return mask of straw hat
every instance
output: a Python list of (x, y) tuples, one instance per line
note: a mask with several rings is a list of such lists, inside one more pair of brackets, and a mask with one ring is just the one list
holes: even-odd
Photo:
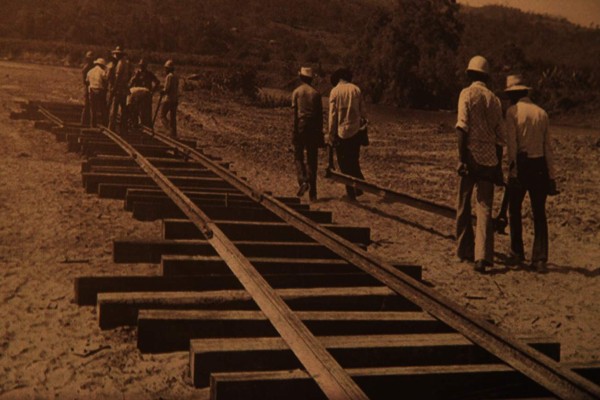
[(166, 61), (164, 65), (165, 68), (174, 68), (174, 64), (173, 60), (170, 59)]
[(489, 64), (487, 60), (483, 57), (478, 55), (479, 56), (474, 56), (469, 62), (467, 69), (467, 71), (472, 71), (482, 73), (488, 75), (489, 75)]
[(522, 91), (526, 91), (531, 90), (531, 87), (524, 85), (524, 80), (521, 74), (514, 74), (516, 75), (511, 75), (507, 76), (506, 81), (506, 87), (505, 92)]
[(94, 64), (104, 66), (106, 66), (106, 63), (104, 59), (103, 58), (99, 58), (94, 61)]
[(299, 70), (299, 75), (302, 76), (309, 78), (314, 78), (314, 73), (312, 68), (308, 67), (301, 67), (300, 72)]
[(91, 51), (87, 51), (85, 55), (85, 57), (90, 59), (93, 58), (93, 54), (94, 55), (92, 51), (90, 50)]

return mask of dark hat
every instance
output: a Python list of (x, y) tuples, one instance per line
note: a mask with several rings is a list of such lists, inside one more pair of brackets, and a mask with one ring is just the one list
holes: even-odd
[(120, 47), (122, 46), (116, 46), (116, 48), (110, 52), (114, 55), (120, 54), (121, 55), (125, 54), (124, 50)]

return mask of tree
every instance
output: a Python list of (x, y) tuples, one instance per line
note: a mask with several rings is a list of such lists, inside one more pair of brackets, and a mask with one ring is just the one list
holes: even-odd
[(374, 101), (387, 100), (402, 106), (417, 107), (446, 107), (453, 102), (456, 89), (456, 58), (455, 53), (460, 44), (462, 26), (457, 18), (458, 6), (454, 0), (398, 0), (392, 13), (381, 8), (370, 19), (355, 51), (359, 55), (353, 59), (359, 78), (366, 82), (366, 90)]

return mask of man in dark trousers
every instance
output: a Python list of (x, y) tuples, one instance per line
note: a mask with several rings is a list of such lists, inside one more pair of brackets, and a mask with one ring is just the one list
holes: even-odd
[(105, 60), (99, 57), (94, 63), (94, 67), (88, 73), (86, 77), (86, 83), (89, 89), (90, 104), (91, 112), (91, 126), (96, 127), (98, 123), (98, 115), (100, 115), (99, 122), (105, 126), (107, 123), (107, 91), (108, 79)]
[[(364, 179), (359, 163), (360, 147), (364, 139), (358, 134), (366, 120), (366, 114), (365, 103), (360, 89), (352, 83), (353, 73), (347, 68), (341, 68), (334, 72), (331, 79), (334, 86), (329, 96), (329, 129), (328, 144), (335, 148), (338, 162), (341, 172), (360, 179)], [(363, 192), (350, 186), (346, 186), (347, 198), (353, 202)]]
[(170, 135), (176, 138), (177, 136), (177, 129), (176, 118), (178, 103), (179, 83), (179, 79), (174, 72), (174, 63), (172, 60), (168, 60), (164, 65), (166, 75), (164, 87), (162, 93), (164, 97), (163, 105), (161, 111), (161, 119), (164, 126), (169, 129)]
[(85, 56), (84, 63), (82, 70), (82, 76), (84, 88), (84, 107), (82, 112), (81, 121), (81, 125), (85, 127), (89, 126), (90, 122), (90, 107), (89, 88), (87, 82), (87, 74), (94, 66), (93, 51), (88, 51)]
[(129, 83), (131, 93), (129, 102), (134, 114), (130, 116), (137, 124), (138, 116), (144, 126), (151, 127), (152, 123), (152, 94), (156, 91), (160, 84), (160, 82), (156, 76), (152, 72), (147, 69), (147, 63), (144, 59), (140, 59), (138, 66), (134, 74)]
[(515, 262), (521, 264), (524, 260), (524, 250), (522, 232), (522, 203), (526, 193), (529, 193), (534, 222), (534, 239), (532, 253), (532, 269), (542, 273), (547, 272), (548, 248), (548, 229), (545, 208), (546, 199), (548, 195), (557, 194), (556, 189), (553, 153), (550, 139), (548, 115), (543, 109), (533, 103), (529, 97), (530, 87), (523, 84), (523, 78), (519, 75), (512, 75), (507, 77), (507, 86), (505, 91), (511, 102), (512, 106), (508, 108), (506, 115), (506, 124), (508, 148), (509, 174), (509, 215), (511, 246), (511, 252)]
[[(480, 56), (475, 56), (470, 60), (466, 73), (471, 85), (461, 91), (459, 98), (456, 131), (457, 129), (459, 161), (457, 171), (460, 176), (456, 222), (457, 256), (464, 261), (475, 261), (475, 270), (482, 273), (493, 265), (494, 247), (494, 235), (492, 219), (494, 184), (502, 182), (502, 157), (505, 140), (501, 102), (486, 85), (489, 80), (489, 65), (486, 59)], [(476, 187), (476, 212), (477, 220), (476, 235), (473, 230), (471, 211), (471, 197)]]
[[(299, 72), (299, 77), (302, 83), (292, 94), (292, 107), (294, 111), (294, 129), (292, 137), (292, 142), (294, 149), (294, 159), (299, 187), (297, 196), (301, 197), (308, 191), (310, 201), (315, 201), (317, 197), (317, 174), (318, 148), (324, 146), (323, 123), (323, 114), (322, 99), (320, 93), (311, 85), (314, 77), (312, 68), (302, 67)], [(306, 153), (306, 164), (305, 161), (305, 151)]]
[(110, 112), (109, 129), (115, 131), (117, 117), (120, 109), (120, 133), (123, 134), (127, 132), (127, 98), (129, 94), (129, 84), (131, 77), (131, 69), (129, 61), (126, 56), (126, 54), (119, 45), (111, 52), (115, 60), (113, 69), (110, 73), (109, 79), (112, 102), (110, 106)]

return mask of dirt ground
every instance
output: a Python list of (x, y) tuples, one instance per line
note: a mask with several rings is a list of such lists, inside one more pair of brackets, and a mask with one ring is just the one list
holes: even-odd
[[(80, 160), (45, 131), (35, 131), (31, 122), (7, 118), (18, 100), (33, 99), (79, 102), (79, 72), (73, 69), (0, 62), (0, 398), (110, 398), (179, 399), (205, 397), (208, 393), (190, 388), (187, 352), (164, 355), (141, 355), (135, 347), (135, 329), (99, 330), (94, 308), (73, 305), (73, 276), (96, 274), (157, 273), (156, 265), (116, 265), (112, 263), (112, 240), (119, 238), (157, 238), (160, 224), (136, 222), (122, 208), (122, 202), (102, 199), (84, 193), (80, 181)], [(320, 155), (319, 200), (313, 207), (334, 211), (335, 222), (371, 227), (373, 243), (368, 250), (389, 261), (422, 264), (425, 279), (441, 293), (497, 322), (500, 327), (514, 334), (546, 335), (561, 341), (563, 361), (600, 361), (600, 206), (600, 148), (595, 144), (600, 138), (600, 130), (553, 127), (561, 195), (548, 200), (550, 231), (550, 273), (542, 275), (502, 265), (508, 249), (508, 236), (497, 236), (497, 262), (492, 274), (479, 275), (453, 257), (453, 222), (397, 204), (386, 204), (373, 195), (363, 195), (357, 205), (341, 200), (344, 188), (323, 178), (325, 155)], [(233, 168), (263, 189), (290, 196), (296, 189), (289, 135), (290, 110), (256, 108), (201, 91), (184, 92), (179, 124), (186, 135), (195, 136), (206, 151), (233, 162)], [(371, 106), (371, 145), (363, 151), (362, 165), (368, 179), (420, 197), (452, 205), (455, 195), (453, 115), (449, 113), (409, 112)], [(531, 222), (526, 219), (527, 249), (531, 244)]]

